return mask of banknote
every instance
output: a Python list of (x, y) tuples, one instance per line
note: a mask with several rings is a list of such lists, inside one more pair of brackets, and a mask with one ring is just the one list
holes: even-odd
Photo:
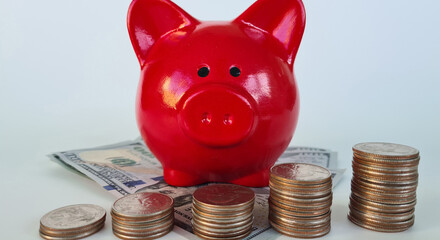
[[(176, 187), (168, 185), (164, 180), (162, 174), (162, 166), (141, 139), (131, 140), (115, 144), (92, 148), (58, 152), (48, 155), (51, 159), (93, 180), (117, 198), (137, 192), (159, 192), (173, 197), (175, 202), (175, 224), (183, 230), (178, 233), (189, 239), (198, 239), (193, 233), (191, 219), (192, 193), (198, 188), (207, 184), (190, 187)], [(332, 173), (333, 187), (337, 185), (346, 169), (337, 169), (337, 153), (326, 149), (307, 147), (289, 147), (276, 163), (299, 162), (316, 164), (328, 168)], [(256, 195), (254, 210), (254, 217), (253, 232), (245, 239), (261, 239), (268, 234), (278, 234), (271, 229), (268, 220), (268, 207), (269, 187), (264, 188), (252, 188)]]

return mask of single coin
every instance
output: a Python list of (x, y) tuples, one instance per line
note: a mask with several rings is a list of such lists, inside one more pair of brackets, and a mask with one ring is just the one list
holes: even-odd
[(329, 233), (330, 231), (330, 224), (322, 229), (318, 229), (317, 231), (311, 232), (313, 231), (307, 232), (300, 232), (292, 231), (292, 229), (284, 227), (272, 221), (269, 221), (270, 225), (278, 232), (287, 236), (289, 236), (295, 238), (315, 238), (323, 236)]
[(327, 212), (330, 208), (332, 204), (333, 203), (329, 202), (324, 205), (317, 206), (311, 207), (307, 207), (297, 206), (294, 204), (287, 205), (286, 203), (281, 202), (278, 200), (271, 198), (269, 200), (269, 208), (273, 210), (277, 210), (281, 212), (285, 212), (287, 214), (300, 216), (309, 215), (319, 215), (319, 213), (323, 213)]
[(238, 222), (240, 222), (253, 216), (253, 209), (246, 211), (236, 215), (223, 216), (219, 217), (218, 215), (207, 214), (202, 211), (199, 210), (193, 206), (192, 210), (193, 218), (197, 218), (205, 222), (209, 223), (230, 224)]
[(46, 214), (41, 218), (40, 223), (44, 228), (53, 231), (59, 231), (63, 232), (68, 231), (72, 231), (87, 227), (101, 221), (105, 220), (106, 212), (102, 207), (96, 205), (88, 204), (80, 204), (76, 205), (72, 205), (59, 208), (52, 211)]
[(167, 226), (173, 225), (174, 221), (174, 217), (170, 217), (164, 221), (159, 222), (155, 225), (137, 226), (130, 225), (130, 226), (115, 222), (113, 222), (113, 227), (118, 229), (118, 231), (122, 232), (124, 231), (128, 233), (135, 234), (139, 234), (150, 233), (155, 231), (159, 231), (163, 228)]
[(86, 226), (82, 228), (72, 230), (64, 231), (56, 231), (49, 229), (48, 229), (44, 226), (40, 224), (40, 232), (41, 232), (46, 235), (49, 235), (53, 237), (75, 237), (95, 231), (96, 229), (100, 229), (105, 223), (105, 219), (103, 219), (91, 225)]
[(330, 188), (320, 191), (308, 192), (310, 191), (291, 191), (283, 189), (280, 189), (275, 186), (270, 185), (270, 190), (272, 194), (275, 194), (279, 195), (293, 198), (308, 199), (314, 199), (327, 196), (332, 193), (332, 189)]
[(248, 231), (240, 235), (234, 236), (229, 236), (225, 237), (221, 235), (216, 236), (212, 236), (206, 235), (201, 232), (196, 228), (193, 229), (195, 234), (199, 237), (203, 239), (214, 240), (222, 240), (226, 239), (231, 240), (237, 240), (242, 239), (249, 235), (251, 233), (252, 229), (252, 226)]
[(332, 187), (332, 183), (331, 178), (329, 178), (325, 181), (317, 182), (307, 182), (301, 181), (295, 182), (289, 181), (283, 178), (275, 176), (274, 174), (270, 174), (270, 178), (269, 181), (273, 186), (277, 186), (279, 188), (294, 189), (292, 190), (303, 191), (301, 190), (308, 191), (313, 191), (318, 190), (325, 188)]
[(375, 191), (395, 193), (394, 192), (400, 193), (407, 192), (412, 192), (416, 191), (418, 183), (413, 183), (408, 185), (396, 184), (387, 184), (383, 185), (368, 181), (368, 180), (361, 179), (357, 177), (353, 177), (351, 182), (362, 187), (375, 189), (377, 190)]
[(289, 225), (298, 227), (309, 228), (315, 228), (322, 225), (329, 224), (331, 219), (330, 214), (323, 214), (325, 215), (319, 218), (292, 218), (284, 216), (274, 212), (275, 211), (271, 211), (269, 214), (269, 219), (280, 224), (284, 222), (284, 225)]
[(227, 207), (234, 208), (239, 207), (243, 205), (248, 205), (252, 203), (255, 197), (255, 193), (249, 188), (237, 185), (229, 184), (215, 184), (202, 187), (196, 190), (193, 195), (193, 199), (199, 204), (209, 208), (218, 209), (216, 208), (224, 209)]
[(119, 199), (114, 203), (112, 207), (113, 213), (123, 218), (124, 217), (130, 218), (137, 217), (142, 217), (159, 215), (167, 211), (172, 208), (174, 203), (173, 198), (160, 193), (142, 192), (140, 193), (130, 194)]
[(217, 206), (209, 205), (199, 202), (195, 199), (193, 199), (193, 208), (196, 208), (201, 211), (207, 214), (215, 215), (219, 217), (228, 217), (234, 215), (240, 214), (246, 211), (251, 210), (253, 209), (254, 205), (254, 200), (250, 201), (248, 204), (242, 205), (238, 205), (238, 207), (226, 206)]
[(380, 192), (363, 187), (359, 186), (354, 183), (350, 186), (353, 193), (354, 192), (364, 195), (366, 195), (370, 196), (374, 198), (380, 199), (399, 200), (416, 198), (416, 192), (407, 192), (409, 193), (402, 192), (404, 193), (398, 192), (390, 192), (386, 193)]
[(357, 203), (358, 205), (363, 206), (368, 209), (370, 209), (374, 211), (386, 213), (396, 213), (405, 212), (409, 211), (415, 207), (416, 203), (416, 201), (404, 204), (395, 204), (379, 203), (368, 200), (358, 196), (352, 193), (350, 196), (350, 201), (353, 202)]
[(285, 164), (280, 164), (272, 167), (270, 171), (270, 175), (275, 178), (283, 180), (290, 182), (298, 182), (319, 183), (328, 181), (331, 177), (331, 173), (326, 169), (322, 167), (316, 165), (301, 163), (287, 163)]
[(113, 224), (112, 226), (113, 230), (118, 232), (127, 236), (147, 236), (156, 234), (161, 232), (168, 231), (168, 229), (174, 225), (174, 219), (171, 219), (171, 221), (155, 227), (153, 228), (140, 229), (134, 228), (129, 228), (123, 227)]
[(310, 206), (311, 205), (319, 205), (329, 203), (333, 202), (332, 201), (332, 193), (327, 194), (327, 195), (315, 198), (300, 198), (287, 196), (278, 194), (274, 191), (270, 191), (270, 197), (271, 199), (275, 199), (286, 204), (294, 207), (299, 205), (303, 206), (306, 205)]
[(209, 226), (197, 221), (198, 220), (193, 219), (192, 221), (193, 227), (197, 227), (200, 231), (205, 231), (206, 233), (204, 234), (208, 235), (208, 233), (216, 234), (220, 235), (221, 234), (233, 234), (239, 232), (245, 231), (245, 229), (249, 229), (253, 224), (253, 218), (250, 218), (242, 223), (242, 224), (235, 226), (231, 226), (228, 228), (221, 228)]
[(387, 228), (380, 225), (378, 225), (372, 224), (366, 221), (361, 220), (354, 217), (349, 214), (348, 217), (349, 220), (355, 224), (363, 228), (379, 232), (400, 232), (404, 231), (408, 229), (414, 224), (414, 220), (409, 224), (407, 226), (401, 227), (389, 227)]
[(162, 232), (160, 232), (148, 235), (149, 236), (138, 236), (126, 235), (117, 231), (118, 230), (113, 229), (113, 232), (115, 236), (123, 240), (139, 240), (154, 239), (159, 238), (167, 234), (171, 231), (173, 230), (174, 224), (167, 229)]
[(377, 166), (364, 162), (358, 162), (354, 157), (351, 165), (356, 166), (356, 167), (365, 171), (369, 171), (378, 173), (395, 174), (413, 173), (417, 173), (418, 171), (418, 165), (414, 166), (406, 167), (398, 165), (389, 167), (387, 166)]
[(84, 232), (80, 233), (76, 235), (60, 236), (53, 236), (44, 232), (40, 230), (39, 232), (40, 236), (44, 239), (51, 240), (75, 240), (84, 238), (94, 234), (95, 233), (99, 231), (103, 228), (105, 224), (103, 223), (102, 223), (95, 228)]
[(397, 185), (397, 186), (418, 184), (418, 176), (413, 178), (409, 180), (400, 180), (396, 179), (396, 180), (380, 178), (375, 178), (368, 176), (363, 175), (358, 173), (359, 172), (354, 171), (353, 173), (353, 177), (355, 177), (364, 181), (369, 182), (376, 184), (383, 185)]
[(243, 220), (230, 223), (219, 222), (215, 223), (205, 221), (202, 219), (195, 217), (193, 217), (193, 222), (200, 226), (205, 226), (206, 228), (223, 229), (228, 229), (237, 228), (246, 224), (253, 221), (253, 214), (246, 219), (243, 219)]
[(124, 224), (125, 225), (141, 225), (145, 226), (150, 225), (154, 225), (161, 221), (163, 221), (167, 219), (173, 215), (174, 214), (174, 210), (172, 207), (171, 209), (161, 214), (155, 215), (151, 217), (128, 218), (124, 217), (120, 217), (113, 212), (113, 210), (111, 211), (112, 221), (115, 222), (119, 222)]
[(326, 190), (332, 188), (332, 182), (330, 178), (329, 181), (323, 183), (313, 184), (308, 184), (303, 182), (295, 183), (285, 182), (278, 180), (274, 177), (270, 177), (269, 182), (269, 186), (272, 188), (276, 188), (280, 190), (286, 191), (299, 192), (317, 192)]
[(387, 159), (408, 159), (417, 157), (419, 155), (419, 151), (417, 149), (404, 145), (391, 143), (375, 142), (368, 142), (366, 143), (360, 143), (353, 146), (353, 151), (361, 155), (376, 157)]

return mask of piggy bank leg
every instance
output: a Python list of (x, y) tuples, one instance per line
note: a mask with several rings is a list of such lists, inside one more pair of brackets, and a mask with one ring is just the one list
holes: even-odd
[(180, 187), (187, 186), (192, 186), (201, 184), (207, 182), (198, 176), (172, 169), (166, 168), (164, 168), (164, 178), (166, 182), (170, 185), (175, 186), (182, 186)]
[(231, 181), (230, 183), (246, 186), (255, 187), (265, 187), (269, 185), (269, 175), (270, 169), (267, 169), (262, 171)]

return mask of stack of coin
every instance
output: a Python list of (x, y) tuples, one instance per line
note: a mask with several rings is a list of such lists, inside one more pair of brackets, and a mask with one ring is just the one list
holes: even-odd
[(101, 207), (89, 204), (79, 204), (77, 205), (72, 205), (56, 209), (44, 215), (40, 221), (40, 236), (45, 239), (49, 239), (53, 240), (60, 239), (80, 239), (91, 235), (103, 228), (106, 216), (106, 211)]
[(253, 191), (246, 187), (230, 184), (216, 184), (202, 187), (196, 190), (193, 195), (193, 199), (192, 212), (193, 216), (192, 223), (194, 233), (198, 236), (205, 239), (241, 239), (249, 235), (252, 229), (253, 219), (253, 213), (255, 194)]
[(172, 198), (163, 194), (157, 193), (143, 192), (125, 196), (119, 199), (113, 204), (111, 212), (112, 220), (112, 226), (114, 235), (121, 239), (154, 239), (165, 235), (173, 229), (174, 223), (174, 202)]
[(398, 144), (386, 143), (376, 143), (362, 143), (358, 144), (353, 147), (353, 177), (351, 183), (351, 192), (348, 218), (355, 224), (367, 229), (383, 232), (398, 232), (406, 230), (414, 224), (414, 213), (416, 201), (416, 190), (418, 182), (418, 164), (420, 159), (418, 150), (408, 146)]
[(327, 234), (330, 230), (331, 211), (330, 210), (332, 203), (332, 186), (331, 173), (326, 169), (322, 167), (310, 164), (298, 163), (287, 163), (274, 166), (271, 170), (269, 184), (270, 188), (269, 207), (269, 221), (272, 227), (277, 231), (288, 236), (300, 238), (310, 238), (319, 237)]

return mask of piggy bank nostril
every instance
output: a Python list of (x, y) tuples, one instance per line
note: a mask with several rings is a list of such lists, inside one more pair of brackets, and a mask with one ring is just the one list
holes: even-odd
[(207, 125), (211, 123), (212, 119), (212, 117), (210, 113), (203, 113), (201, 119), (201, 121), (202, 123)]
[(224, 125), (229, 126), (227, 125), (232, 125), (233, 121), (233, 119), (232, 115), (228, 114), (225, 114), (224, 117), (223, 121)]

